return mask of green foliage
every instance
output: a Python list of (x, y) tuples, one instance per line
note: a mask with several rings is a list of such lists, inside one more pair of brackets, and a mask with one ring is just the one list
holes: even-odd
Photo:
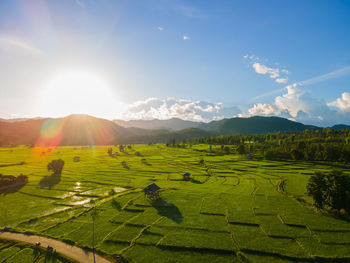
[(240, 144), (237, 148), (237, 152), (240, 154), (245, 154), (246, 150), (245, 152), (245, 148), (243, 144)]
[(193, 139), (191, 143), (221, 145), (221, 151), (223, 151), (225, 146), (223, 145), (236, 145), (237, 152), (240, 154), (250, 153), (259, 156), (263, 156), (270, 159), (301, 160), (318, 161), (333, 161), (350, 162), (350, 146), (349, 142), (350, 130), (346, 129), (341, 130), (327, 129), (315, 129), (296, 132), (282, 132), (252, 135), (235, 135), (208, 137), (204, 137), (197, 139)]
[(312, 196), (314, 200), (316, 207), (321, 208), (328, 206), (332, 208), (337, 210), (344, 209), (350, 213), (350, 177), (340, 171), (334, 170), (328, 173), (318, 172), (311, 176), (307, 185), (307, 189), (308, 195)]

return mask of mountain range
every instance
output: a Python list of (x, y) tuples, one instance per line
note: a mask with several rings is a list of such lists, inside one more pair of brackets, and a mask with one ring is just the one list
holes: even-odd
[[(315, 129), (320, 129), (320, 127), (310, 125), (306, 125), (283, 118), (277, 117), (265, 117), (257, 116), (246, 118), (236, 118), (224, 119), (207, 123), (186, 121), (181, 119), (157, 120), (146, 120), (126, 121), (116, 120), (112, 121), (87, 115), (70, 115), (63, 118), (48, 118), (18, 119), (14, 121), (8, 120), (0, 119), (0, 146), (29, 145), (42, 145), (46, 146), (67, 145), (105, 145), (143, 143), (163, 143), (173, 138), (177, 140), (197, 138), (207, 136), (211, 136), (237, 134), (262, 134), (274, 132), (301, 131)], [(348, 125), (340, 124), (329, 128), (338, 129), (350, 128)]]
[(131, 127), (144, 129), (155, 130), (162, 130), (177, 131), (188, 128), (195, 128), (204, 123), (200, 122), (188, 121), (177, 118), (170, 118), (172, 119), (162, 120), (155, 119), (151, 120), (131, 120), (127, 121), (123, 120), (114, 120), (112, 121), (119, 125), (125, 127)]

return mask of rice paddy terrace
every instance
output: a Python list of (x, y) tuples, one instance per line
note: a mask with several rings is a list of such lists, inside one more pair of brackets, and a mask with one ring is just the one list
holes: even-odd
[[(307, 181), (314, 171), (327, 171), (335, 167), (349, 174), (350, 166), (317, 162), (283, 162), (252, 159), (237, 155), (224, 155), (213, 147), (214, 152), (208, 152), (208, 145), (198, 145), (185, 149), (166, 147), (162, 145), (145, 146), (137, 145), (120, 153), (114, 146), (112, 157), (107, 154), (108, 147), (59, 147), (54, 149), (21, 147), (0, 149), (0, 173), (4, 175), (28, 175), (28, 183), (0, 191), (0, 226), (12, 231), (29, 232), (59, 240), (85, 248), (92, 248), (92, 219), (94, 218), (94, 242), (97, 253), (111, 258), (117, 254), (132, 262), (332, 262), (350, 262), (350, 223), (324, 214), (306, 204), (312, 200), (305, 195)], [(146, 198), (142, 190), (153, 182), (160, 187), (160, 198), (152, 201)], [(47, 164), (52, 160), (62, 158), (65, 163), (62, 174), (52, 174), (47, 171)], [(13, 256), (2, 257), (2, 243), (0, 243), (0, 262), (13, 262)], [(184, 181), (182, 175), (187, 172), (191, 174), (190, 180)], [(28, 257), (33, 256), (27, 251)]]

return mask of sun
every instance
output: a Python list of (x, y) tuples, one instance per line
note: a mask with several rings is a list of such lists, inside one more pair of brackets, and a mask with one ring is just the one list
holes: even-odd
[(52, 117), (66, 116), (72, 114), (87, 114), (99, 117), (110, 118), (114, 118), (123, 110), (123, 106), (116, 96), (116, 92), (111, 89), (104, 79), (97, 74), (87, 71), (67, 71), (55, 75), (46, 85), (41, 93), (39, 100), (39, 108), (41, 115)]

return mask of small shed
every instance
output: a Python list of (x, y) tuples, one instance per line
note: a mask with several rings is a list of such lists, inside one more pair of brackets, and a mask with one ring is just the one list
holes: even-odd
[(160, 197), (159, 194), (160, 187), (154, 183), (148, 186), (143, 190), (146, 196), (151, 199), (158, 199)]
[(74, 162), (79, 162), (80, 161), (80, 157), (79, 156), (75, 156), (73, 159)]
[(184, 174), (183, 175), (183, 180), (187, 181), (191, 179), (190, 178), (191, 174), (187, 172)]
[(141, 153), (138, 151), (136, 151), (135, 154), (137, 156), (141, 156)]

